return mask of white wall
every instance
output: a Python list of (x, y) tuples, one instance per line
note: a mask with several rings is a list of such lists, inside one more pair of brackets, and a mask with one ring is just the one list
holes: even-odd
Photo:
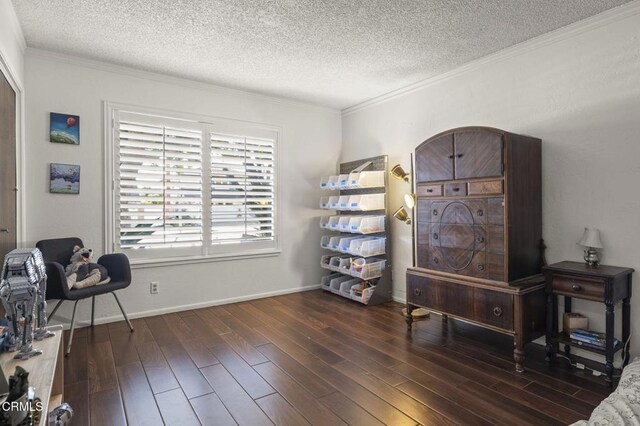
[[(275, 257), (203, 263), (180, 266), (133, 269), (133, 284), (121, 293), (125, 309), (134, 315), (156, 311), (183, 309), (188, 305), (200, 304), (209, 305), (268, 293), (287, 292), (319, 284), (320, 228), (316, 223), (320, 176), (335, 171), (341, 143), (341, 118), (338, 111), (232, 90), (55, 55), (45, 52), (28, 50), (26, 58), (26, 97), (27, 221), (27, 245), (34, 245), (37, 240), (66, 236), (80, 236), (87, 246), (102, 252), (104, 219), (103, 100), (214, 117), (223, 117), (279, 126), (282, 130), (279, 148), (281, 153), (280, 176), (282, 227), (280, 231), (282, 254)], [(50, 162), (81, 164), (80, 195), (48, 194), (48, 168)], [(80, 115), (80, 146), (71, 146), (47, 142), (50, 111)], [(101, 297), (97, 303), (97, 318), (112, 317), (118, 312), (112, 297)], [(149, 295), (149, 283), (153, 280), (161, 282), (159, 295)], [(81, 302), (80, 319), (88, 319), (90, 301)], [(70, 319), (70, 305), (62, 315)]]
[[(546, 257), (549, 263), (565, 260), (581, 260), (582, 252), (577, 244), (585, 226), (600, 228), (604, 247), (604, 263), (640, 269), (640, 87), (640, 7), (636, 4), (622, 17), (616, 11), (551, 35), (522, 45), (471, 65), (420, 87), (346, 111), (343, 117), (343, 144), (342, 161), (388, 153), (391, 165), (401, 162), (408, 171), (410, 154), (419, 143), (442, 130), (467, 125), (485, 125), (542, 138), (543, 144), (543, 233), (548, 248)], [(405, 269), (411, 265), (411, 228), (397, 221), (392, 222), (394, 296), (399, 300), (405, 299)], [(632, 300), (632, 355), (640, 355), (640, 291)], [(604, 307), (598, 304), (576, 303), (577, 309), (588, 315), (594, 328), (604, 329)], [(401, 206), (403, 193), (411, 189), (404, 182), (394, 181), (391, 188), (391, 207)], [(640, 285), (640, 276), (634, 273), (635, 286)]]
[(22, 85), (24, 72), (24, 57), (25, 41), (13, 7), (10, 1), (0, 1), (0, 61), (7, 68), (19, 85)]

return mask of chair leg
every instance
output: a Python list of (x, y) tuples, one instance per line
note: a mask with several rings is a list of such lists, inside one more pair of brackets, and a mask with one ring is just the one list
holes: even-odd
[(70, 333), (66, 351), (65, 356), (68, 356), (70, 352), (71, 348), (74, 331), (75, 321), (76, 310), (79, 300), (75, 300), (72, 316)]
[(115, 292), (111, 292), (111, 293), (114, 297), (129, 327), (131, 332), (135, 331), (134, 330), (131, 323), (128, 318)]
[(64, 301), (64, 299), (60, 299), (49, 316), (47, 320), (48, 323), (51, 320), (58, 309)]
[(94, 325), (94, 321), (95, 303), (95, 296), (92, 296), (92, 300), (91, 317), (91, 327), (95, 326)]

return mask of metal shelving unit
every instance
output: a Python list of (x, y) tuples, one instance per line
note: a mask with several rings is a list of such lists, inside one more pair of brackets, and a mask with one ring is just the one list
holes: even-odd
[(322, 178), (321, 187), (330, 191), (339, 190), (339, 195), (321, 199), (321, 207), (336, 212), (329, 217), (325, 216), (320, 218), (320, 226), (329, 231), (321, 240), (321, 247), (334, 253), (321, 256), (320, 267), (334, 272), (323, 277), (321, 283), (323, 289), (366, 305), (380, 304), (391, 300), (392, 292), (390, 256), (388, 193), (388, 157), (384, 155), (340, 164), (338, 175)]

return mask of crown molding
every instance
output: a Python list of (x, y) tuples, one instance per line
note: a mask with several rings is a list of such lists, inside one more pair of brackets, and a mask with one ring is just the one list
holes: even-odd
[(228, 95), (275, 104), (308, 109), (338, 115), (342, 112), (337, 109), (289, 98), (279, 97), (251, 91), (227, 87), (190, 79), (133, 68), (67, 54), (30, 47), (26, 48), (25, 56), (69, 64), (146, 80), (175, 85), (199, 90), (203, 90), (222, 95)]
[(544, 47), (552, 45), (602, 27), (640, 14), (640, 0), (635, 0), (585, 19), (506, 48), (497, 52), (467, 63), (450, 71), (428, 78), (357, 104), (342, 110), (343, 117), (386, 102), (399, 97), (412, 93), (450, 79), (479, 69), (487, 65), (502, 62)]

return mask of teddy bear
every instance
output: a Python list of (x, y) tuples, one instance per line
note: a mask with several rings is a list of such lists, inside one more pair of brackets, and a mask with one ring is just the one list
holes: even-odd
[(91, 262), (93, 255), (92, 249), (84, 248), (77, 245), (73, 248), (73, 253), (70, 259), (70, 264), (65, 268), (68, 284), (70, 289), (75, 288), (84, 288), (100, 284), (108, 283), (110, 278), (105, 267), (99, 264)]

